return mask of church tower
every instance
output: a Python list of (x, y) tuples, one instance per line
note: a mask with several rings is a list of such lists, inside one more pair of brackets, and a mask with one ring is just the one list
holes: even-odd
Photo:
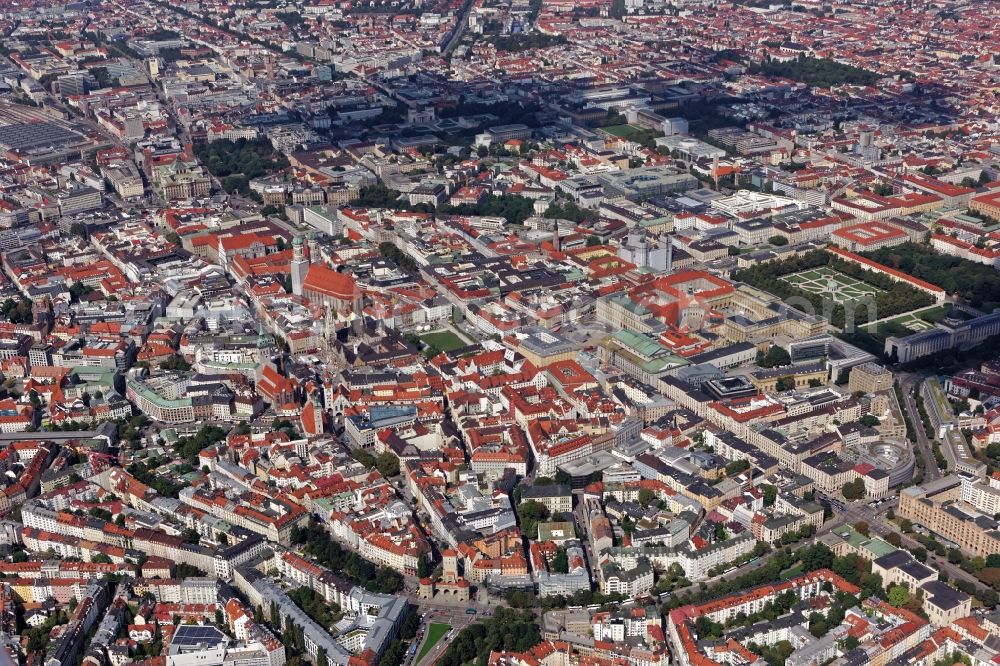
[(293, 240), (293, 257), (290, 263), (290, 268), (292, 284), (292, 293), (296, 295), (302, 295), (303, 291), (303, 286), (309, 267), (309, 259), (305, 256), (303, 240), (300, 236), (296, 236)]

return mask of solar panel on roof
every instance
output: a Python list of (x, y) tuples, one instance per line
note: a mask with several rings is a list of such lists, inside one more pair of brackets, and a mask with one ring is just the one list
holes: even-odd
[(190, 625), (180, 625), (176, 631), (172, 643), (181, 646), (190, 646), (209, 643), (210, 644), (224, 642), (227, 640), (224, 634), (216, 628), (210, 626)]

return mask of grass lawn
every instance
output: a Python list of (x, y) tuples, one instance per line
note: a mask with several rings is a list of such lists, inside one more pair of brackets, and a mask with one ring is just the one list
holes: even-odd
[(895, 318), (867, 327), (868, 332), (883, 339), (892, 336), (903, 336), (933, 328), (934, 323), (944, 318), (949, 312), (951, 308), (947, 304), (923, 309), (907, 313)]
[(467, 346), (467, 343), (453, 332), (449, 330), (441, 330), (428, 333), (419, 337), (420, 339), (427, 344), (432, 346), (441, 351), (447, 352)]
[(431, 623), (428, 628), (423, 645), (417, 655), (414, 663), (419, 663), (423, 658), (434, 646), (438, 641), (446, 635), (451, 628), (451, 625), (442, 623)]
[(860, 299), (874, 295), (882, 290), (876, 287), (827, 267), (821, 267), (785, 276), (780, 279), (808, 292), (828, 295), (838, 302)]
[(780, 578), (783, 580), (788, 580), (803, 574), (803, 566), (801, 563), (787, 570), (780, 574)]

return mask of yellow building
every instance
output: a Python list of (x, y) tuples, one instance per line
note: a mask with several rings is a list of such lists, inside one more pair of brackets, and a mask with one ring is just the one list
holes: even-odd
[(980, 513), (971, 505), (961, 501), (961, 482), (958, 476), (950, 475), (938, 480), (901, 490), (898, 514), (902, 517), (922, 525), (930, 531), (956, 544), (968, 555), (985, 557), (994, 554), (1000, 554), (1000, 532), (995, 518)]

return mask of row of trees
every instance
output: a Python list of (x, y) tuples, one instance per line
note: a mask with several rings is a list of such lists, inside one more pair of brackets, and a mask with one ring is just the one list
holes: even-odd
[(524, 652), (541, 641), (539, 626), (532, 612), (501, 607), (497, 607), (494, 615), (466, 627), (456, 636), (437, 662), (439, 666), (462, 666), (473, 663), (477, 666), (486, 666), (490, 655), (494, 651)]
[(533, 539), (537, 538), (537, 524), (546, 520), (550, 517), (549, 509), (541, 503), (534, 500), (528, 500), (517, 505), (517, 512), (522, 532), (529, 538)]
[(761, 585), (782, 580), (782, 573), (795, 567), (805, 573), (825, 568), (829, 568), (860, 588), (859, 599), (882, 595), (881, 577), (871, 573), (871, 563), (854, 555), (836, 558), (827, 546), (818, 542), (793, 550), (788, 546), (774, 552), (763, 566), (732, 579), (718, 581), (711, 585), (703, 585), (699, 590), (671, 596), (664, 604), (664, 612), (689, 604), (696, 604)]
[(181, 354), (174, 353), (167, 357), (167, 358), (160, 362), (159, 367), (163, 370), (185, 372), (191, 369), (191, 365)]
[(350, 202), (352, 206), (368, 208), (399, 208), (403, 206), (399, 199), (402, 194), (398, 191), (390, 188), (380, 182), (374, 185), (362, 187), (359, 192), (359, 196)]
[[(465, 215), (503, 217), (511, 224), (520, 225), (534, 213), (534, 201), (526, 197), (515, 195), (488, 195), (476, 204), (453, 205), (446, 203), (435, 206), (428, 204), (412, 205), (400, 198), (402, 193), (380, 184), (360, 188), (359, 196), (350, 202), (352, 206), (368, 208), (387, 208), (397, 210), (413, 210), (417, 212), (434, 213), (445, 215)], [(394, 250), (380, 246), (380, 252), (407, 270), (414, 270), (416, 265), (393, 245)]]
[(186, 437), (179, 438), (176, 444), (176, 449), (179, 455), (186, 460), (192, 465), (197, 465), (197, 459), (198, 455), (202, 450), (226, 439), (227, 431), (219, 427), (210, 425), (204, 425), (194, 435)]
[(551, 35), (543, 33), (517, 34), (497, 35), (491, 37), (490, 40), (498, 51), (520, 52), (531, 49), (563, 45), (568, 42), (563, 35)]
[(318, 563), (328, 568), (354, 583), (372, 592), (394, 593), (400, 590), (403, 584), (402, 575), (392, 569), (375, 565), (358, 554), (343, 547), (332, 539), (322, 525), (315, 520), (311, 520), (306, 528), (293, 529), (292, 538), (293, 543), (301, 545), (305, 553), (315, 558)]
[[(579, 223), (596, 219), (598, 215), (598, 211), (591, 209), (583, 208), (571, 201), (567, 201), (562, 204), (552, 204), (543, 212), (543, 217), (551, 219), (564, 219)], [(601, 244), (599, 238), (597, 244)]]
[(783, 62), (774, 60), (769, 60), (749, 66), (749, 71), (767, 76), (791, 79), (815, 87), (827, 88), (842, 84), (871, 85), (877, 82), (880, 76), (876, 73), (860, 68), (843, 64), (827, 58), (816, 58), (801, 56), (797, 60)]
[(11, 298), (7, 298), (0, 306), (0, 312), (7, 321), (16, 324), (30, 324), (33, 320), (32, 302), (28, 299), (23, 298), (16, 301)]
[[(734, 278), (782, 298), (799, 300), (796, 309), (805, 311), (811, 308), (814, 314), (828, 314), (830, 323), (837, 328), (844, 328), (846, 324), (861, 326), (875, 319), (899, 314), (932, 305), (934, 301), (931, 296), (906, 284), (898, 282), (884, 274), (866, 270), (855, 264), (844, 261), (823, 250), (817, 250), (804, 255), (783, 260), (767, 262), (746, 268), (735, 274)], [(862, 301), (853, 302), (852, 313), (847, 312), (844, 303), (836, 302), (827, 294), (806, 291), (784, 280), (783, 276), (823, 267), (828, 267), (879, 289), (873, 299), (875, 308)]]
[(520, 225), (534, 213), (534, 201), (526, 197), (515, 195), (495, 195), (489, 194), (476, 204), (463, 204), (456, 206), (448, 204), (442, 204), (437, 207), (437, 212), (441, 214), (473, 215), (482, 216), (503, 217), (511, 224)]
[(391, 451), (384, 451), (376, 456), (363, 449), (356, 449), (352, 451), (352, 455), (356, 460), (370, 469), (377, 469), (383, 477), (388, 478), (397, 476), (400, 472), (400, 467), (399, 460)]
[(940, 287), (950, 294), (954, 294), (965, 300), (974, 307), (990, 310), (1000, 305), (1000, 275), (992, 267), (960, 258), (938, 253), (929, 246), (910, 242), (890, 248), (882, 248), (865, 254), (865, 256), (897, 270)]
[(311, 618), (323, 627), (328, 629), (342, 618), (341, 609), (335, 604), (328, 604), (322, 596), (309, 587), (302, 586), (296, 588), (289, 592), (289, 597)]
[(287, 158), (279, 151), (275, 150), (269, 139), (264, 136), (253, 139), (240, 139), (235, 142), (227, 139), (222, 139), (207, 143), (200, 143), (194, 148), (197, 157), (213, 175), (220, 179), (225, 190), (230, 193), (238, 191), (245, 196), (250, 195), (249, 180), (274, 173), (289, 166)]
[(417, 265), (415, 261), (407, 254), (403, 252), (392, 242), (387, 241), (379, 244), (379, 255), (391, 261), (404, 270), (410, 272), (416, 271)]
[[(946, 557), (951, 564), (958, 565), (963, 571), (979, 580), (983, 585), (978, 585), (964, 578), (956, 578), (954, 584), (961, 591), (975, 597), (985, 606), (993, 608), (1000, 600), (1000, 555), (993, 555), (984, 558), (980, 556), (969, 558), (956, 548), (948, 548), (932, 535), (925, 535), (914, 531), (911, 521), (901, 517), (898, 521), (900, 529), (911, 539), (922, 544), (909, 550), (916, 560), (926, 563), (929, 552), (941, 557)], [(898, 547), (903, 541), (897, 533), (890, 533), (885, 540)]]
[(157, 491), (161, 496), (176, 499), (180, 490), (184, 488), (186, 484), (175, 482), (161, 474), (153, 472), (163, 462), (156, 459), (149, 459), (145, 461), (137, 460), (127, 467), (126, 471), (141, 482)]

